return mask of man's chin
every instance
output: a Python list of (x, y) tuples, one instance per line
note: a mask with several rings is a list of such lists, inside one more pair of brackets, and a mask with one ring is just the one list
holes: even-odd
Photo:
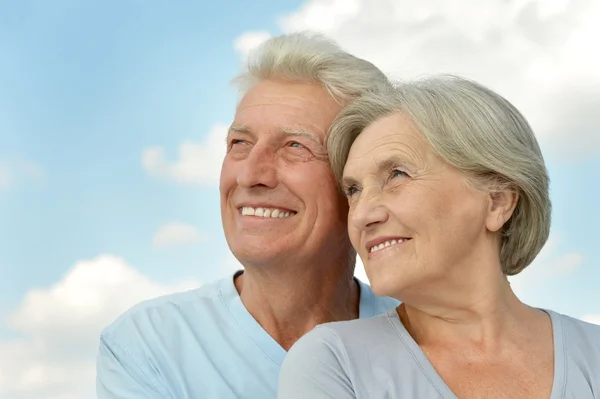
[(232, 246), (231, 251), (241, 264), (245, 267), (260, 267), (267, 266), (273, 263), (280, 263), (287, 258), (289, 259), (292, 251), (287, 248), (280, 246), (275, 247), (273, 244), (269, 245), (264, 244), (260, 245), (247, 245), (250, 243), (246, 243), (238, 246)]

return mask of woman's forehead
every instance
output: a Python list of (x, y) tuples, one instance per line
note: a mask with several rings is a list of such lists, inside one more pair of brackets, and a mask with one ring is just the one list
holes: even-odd
[(377, 121), (367, 127), (356, 139), (350, 149), (345, 169), (356, 167), (360, 169), (371, 167), (378, 168), (388, 166), (390, 161), (399, 161), (417, 164), (422, 161), (431, 149), (423, 136), (412, 122), (406, 118), (395, 118), (393, 116), (386, 120)]

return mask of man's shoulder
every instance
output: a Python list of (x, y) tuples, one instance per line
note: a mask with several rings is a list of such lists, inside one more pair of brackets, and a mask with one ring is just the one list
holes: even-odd
[(360, 287), (361, 292), (360, 301), (360, 310), (359, 318), (368, 318), (382, 314), (396, 307), (400, 304), (400, 301), (394, 298), (375, 295), (371, 287), (366, 283), (355, 277)]
[(394, 298), (390, 297), (386, 297), (376, 296), (376, 315), (380, 315), (385, 313), (392, 309), (393, 309), (399, 306), (401, 302)]
[(120, 315), (102, 331), (102, 337), (116, 338), (131, 335), (143, 334), (145, 330), (152, 330), (159, 326), (161, 330), (168, 331), (170, 325), (189, 322), (198, 323), (207, 322), (206, 318), (214, 315), (217, 308), (224, 306), (220, 298), (221, 294), (221, 287), (232, 277), (228, 277), (193, 289), (164, 295), (142, 301), (131, 307)]

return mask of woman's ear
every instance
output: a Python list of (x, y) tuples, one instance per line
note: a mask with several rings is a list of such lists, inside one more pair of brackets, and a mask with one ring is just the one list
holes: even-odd
[(506, 188), (506, 189), (489, 193), (489, 203), (488, 214), (486, 222), (486, 226), (489, 231), (496, 232), (500, 230), (511, 217), (517, 205), (519, 197), (518, 192), (511, 188)]

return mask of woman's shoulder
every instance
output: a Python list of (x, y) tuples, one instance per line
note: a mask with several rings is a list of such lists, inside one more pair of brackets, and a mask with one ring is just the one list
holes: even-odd
[[(288, 352), (281, 367), (279, 383), (279, 397), (294, 398), (316, 397), (357, 398), (356, 392), (366, 381), (370, 383), (377, 380), (372, 369), (396, 372), (398, 367), (386, 366), (392, 361), (397, 362), (397, 356), (384, 356), (390, 354), (389, 339), (383, 338), (393, 329), (386, 313), (381, 315), (348, 321), (330, 322), (319, 325), (299, 339)], [(373, 361), (385, 364), (381, 368), (373, 367)], [(352, 376), (360, 376), (361, 381), (355, 381)]]
[(568, 362), (572, 368), (573, 367), (585, 375), (594, 374), (600, 383), (600, 325), (594, 324), (552, 311), (546, 311), (551, 315), (554, 327), (555, 339), (559, 339), (557, 347), (562, 347), (565, 355), (564, 361)]
[(347, 321), (332, 322), (321, 324), (315, 328), (315, 333), (320, 330), (320, 334), (328, 334), (341, 344), (346, 345), (358, 345), (365, 340), (372, 342), (375, 339), (380, 340), (388, 338), (397, 339), (397, 333), (393, 325), (393, 318), (396, 313), (394, 309), (372, 317), (356, 319)]
[(346, 357), (360, 356), (359, 352), (372, 351), (374, 342), (381, 343), (393, 339), (397, 339), (397, 335), (390, 321), (390, 311), (383, 314), (367, 318), (363, 318), (346, 321), (330, 322), (321, 324), (317, 326), (298, 340), (290, 350), (290, 352), (301, 352), (305, 354), (312, 352), (324, 353), (324, 351), (334, 353), (338, 356)]
[(582, 341), (582, 343), (590, 343), (598, 350), (600, 350), (600, 325), (585, 321), (553, 311), (547, 311), (551, 316), (554, 321), (558, 321), (565, 337), (565, 339), (578, 341)]

